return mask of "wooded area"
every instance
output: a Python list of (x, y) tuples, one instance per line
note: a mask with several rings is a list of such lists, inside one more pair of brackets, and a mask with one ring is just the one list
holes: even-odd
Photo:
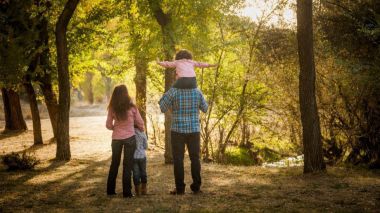
[[(110, 100), (112, 89), (119, 84), (126, 84), (145, 122), (150, 144), (163, 149), (162, 157), (166, 165), (173, 163), (170, 137), (171, 111), (161, 115), (157, 102), (162, 94), (171, 88), (175, 80), (175, 71), (171, 68), (162, 68), (156, 64), (156, 59), (172, 61), (176, 52), (182, 48), (192, 52), (195, 60), (218, 64), (216, 68), (196, 70), (198, 87), (204, 95), (209, 105), (208, 111), (201, 115), (201, 155), (203, 162), (224, 165), (264, 166), (286, 159), (302, 159), (303, 173), (325, 173), (327, 168), (345, 167), (369, 170), (380, 168), (380, 19), (380, 2), (375, 0), (352, 1), (346, 0), (273, 0), (266, 1), (224, 0), (95, 0), (91, 1), (69, 0), (0, 0), (0, 83), (3, 113), (0, 117), (4, 122), (0, 142), (26, 132), (28, 128), (25, 115), (29, 113), (32, 120), (33, 140), (34, 147), (49, 144), (56, 146), (55, 160), (66, 162), (72, 160), (71, 126), (71, 105), (102, 106), (106, 116), (106, 106)], [(256, 7), (266, 5), (255, 13), (255, 18), (240, 15), (240, 11), (247, 7), (247, 2)], [(53, 138), (46, 138), (41, 111), (46, 109)], [(286, 12), (295, 14), (290, 20), (286, 16)], [(23, 107), (26, 103), (29, 109), (27, 113)]]

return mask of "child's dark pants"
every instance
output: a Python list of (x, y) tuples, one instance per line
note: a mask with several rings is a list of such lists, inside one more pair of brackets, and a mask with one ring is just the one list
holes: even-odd
[(180, 79), (179, 77), (173, 85), (174, 88), (183, 89), (192, 89), (197, 88), (197, 84), (196, 77), (181, 77)]
[(138, 185), (141, 183), (147, 183), (147, 179), (146, 164), (146, 158), (142, 158), (144, 159), (134, 159), (133, 173), (133, 177), (134, 185)]

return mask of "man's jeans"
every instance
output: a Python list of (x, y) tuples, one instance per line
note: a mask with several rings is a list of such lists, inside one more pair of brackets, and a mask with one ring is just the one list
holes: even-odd
[(133, 177), (134, 185), (140, 185), (140, 183), (147, 183), (147, 179), (146, 164), (146, 158), (142, 158), (144, 159), (134, 159), (133, 173)]
[(135, 136), (126, 139), (120, 140), (112, 140), (112, 159), (108, 178), (107, 183), (107, 194), (111, 194), (115, 193), (116, 181), (117, 176), (121, 158), (122, 151), (124, 146), (123, 172), (122, 182), (123, 188), (123, 195), (127, 196), (132, 195), (131, 190), (131, 177), (133, 166), (133, 160), (134, 152), (136, 147), (136, 143)]
[(191, 171), (193, 182), (190, 187), (192, 191), (196, 192), (200, 190), (201, 182), (201, 177), (200, 173), (201, 169), (200, 160), (200, 132), (190, 133), (180, 133), (172, 131), (171, 134), (171, 138), (172, 152), (174, 164), (174, 169), (175, 183), (177, 192), (182, 192), (185, 190), (184, 175), (184, 166), (183, 159), (184, 161), (185, 144), (186, 144), (191, 162)]

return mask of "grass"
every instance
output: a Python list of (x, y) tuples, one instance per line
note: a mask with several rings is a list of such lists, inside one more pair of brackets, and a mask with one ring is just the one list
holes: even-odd
[[(380, 201), (380, 172), (349, 168), (329, 167), (326, 173), (311, 175), (302, 175), (302, 168), (266, 168), (251, 166), (241, 166), (210, 164), (202, 164), (203, 194), (193, 195), (188, 192), (183, 196), (172, 196), (167, 193), (174, 187), (173, 166), (164, 164), (163, 149), (152, 146), (148, 153), (149, 195), (130, 199), (124, 199), (120, 196), (121, 190), (121, 184), (120, 169), (117, 185), (118, 196), (110, 198), (105, 193), (106, 180), (110, 163), (111, 151), (110, 141), (111, 133), (104, 128), (105, 117), (76, 117), (71, 119), (71, 140), (72, 160), (68, 162), (57, 162), (53, 160), (55, 153), (56, 144), (46, 144), (42, 146), (32, 147), (32, 132), (28, 131), (12, 137), (5, 137), (0, 140), (1, 155), (31, 149), (42, 162), (32, 171), (19, 171), (7, 172), (5, 167), (0, 164), (0, 212), (77, 212), (230, 212), (378, 212)], [(51, 138), (51, 130), (48, 120), (42, 120), (44, 140)], [(189, 186), (191, 182), (190, 164), (187, 158), (185, 164), (185, 181)], [(29, 128), (32, 123), (28, 122)]]

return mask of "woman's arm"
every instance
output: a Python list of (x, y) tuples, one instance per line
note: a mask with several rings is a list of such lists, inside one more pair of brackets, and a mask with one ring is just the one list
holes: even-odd
[(143, 132), (145, 131), (144, 122), (138, 109), (137, 108), (136, 106), (135, 108), (134, 119), (134, 123), (137, 128), (141, 131)]
[(111, 109), (108, 110), (108, 111), (106, 123), (106, 128), (110, 130), (113, 130), (114, 126), (113, 125), (113, 117)]

